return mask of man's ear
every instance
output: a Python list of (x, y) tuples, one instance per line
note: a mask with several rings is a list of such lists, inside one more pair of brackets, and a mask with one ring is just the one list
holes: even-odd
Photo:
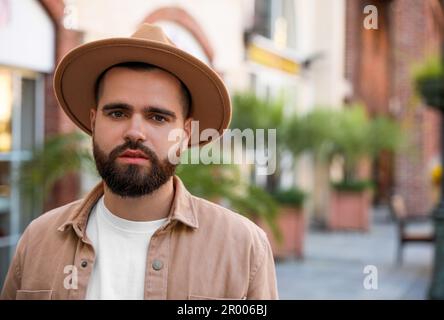
[(94, 132), (95, 124), (95, 122), (97, 111), (95, 108), (91, 108), (90, 111), (90, 119), (91, 131)]
[(191, 117), (190, 117), (186, 119), (184, 123), (184, 129), (186, 136), (183, 137), (183, 143), (182, 145), (186, 147), (188, 146), (191, 136), (191, 126), (193, 118)]

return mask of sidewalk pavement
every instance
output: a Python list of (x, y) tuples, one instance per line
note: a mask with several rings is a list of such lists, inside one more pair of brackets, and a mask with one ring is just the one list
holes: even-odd
[[(369, 232), (355, 232), (349, 231), (339, 232), (307, 230), (307, 234), (305, 240), (304, 259), (298, 260), (288, 260), (276, 262), (277, 281), (280, 299), (427, 299), (427, 291), (430, 283), (433, 261), (433, 245), (417, 243), (407, 244), (404, 248), (404, 260), (401, 266), (396, 263), (397, 237), (396, 224), (389, 219), (388, 210), (381, 209), (373, 209), (373, 223)], [(364, 279), (369, 275), (363, 271), (366, 265), (374, 265), (377, 269), (377, 289), (364, 289)]]

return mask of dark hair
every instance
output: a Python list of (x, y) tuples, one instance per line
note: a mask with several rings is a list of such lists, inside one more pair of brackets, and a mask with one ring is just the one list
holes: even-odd
[(179, 80), (180, 84), (181, 98), (181, 103), (183, 107), (183, 114), (186, 120), (191, 112), (191, 96), (188, 89), (182, 81), (170, 72), (164, 69), (157, 66), (146, 63), (140, 62), (123, 62), (125, 63), (120, 63), (112, 66), (103, 71), (98, 78), (95, 85), (95, 91), (96, 103), (98, 103), (100, 95), (101, 95), (103, 79), (106, 73), (111, 69), (116, 67), (120, 67), (129, 69), (137, 71), (149, 71), (157, 69), (164, 71), (169, 73)]

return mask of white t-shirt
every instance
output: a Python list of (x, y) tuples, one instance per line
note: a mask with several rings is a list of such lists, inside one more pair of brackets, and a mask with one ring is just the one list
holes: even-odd
[(147, 254), (150, 240), (155, 231), (165, 223), (167, 218), (153, 221), (140, 222), (123, 219), (111, 213), (105, 206), (103, 195), (93, 209), (90, 215), (86, 232), (88, 237), (92, 242), (96, 255), (96, 259), (89, 282), (85, 299), (118, 299), (131, 300), (144, 298), (144, 285)]

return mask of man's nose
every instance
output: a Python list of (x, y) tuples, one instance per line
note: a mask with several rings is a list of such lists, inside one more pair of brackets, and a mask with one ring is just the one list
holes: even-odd
[(144, 131), (143, 118), (139, 115), (134, 115), (130, 120), (128, 123), (128, 127), (125, 133), (125, 140), (139, 141), (145, 141), (146, 139), (146, 134)]

